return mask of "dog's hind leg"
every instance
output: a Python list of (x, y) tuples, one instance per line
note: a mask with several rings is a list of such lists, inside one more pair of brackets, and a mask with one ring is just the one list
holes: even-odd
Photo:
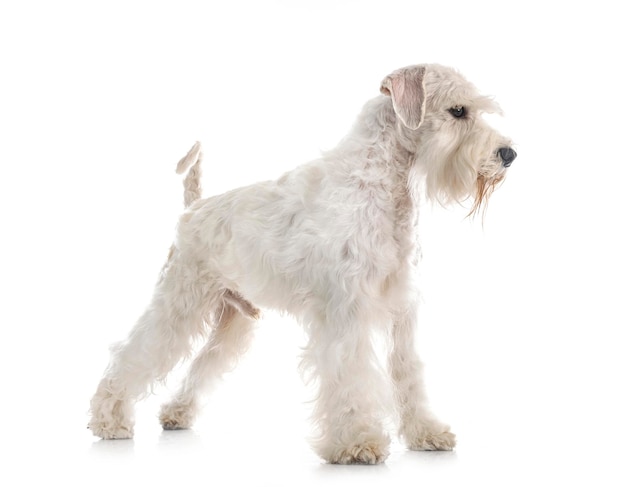
[[(133, 437), (133, 406), (136, 400), (145, 395), (147, 390), (156, 380), (163, 379), (179, 360), (189, 352), (192, 338), (203, 331), (204, 310), (210, 305), (211, 288), (196, 275), (195, 265), (185, 266), (177, 254), (176, 247), (172, 246), (166, 263), (163, 268), (150, 306), (138, 321), (126, 340), (111, 347), (111, 360), (91, 402), (91, 419), (89, 426), (94, 435), (107, 439)], [(201, 197), (201, 169), (202, 155), (200, 143), (196, 142), (190, 150), (177, 164), (177, 173), (186, 175), (183, 185), (185, 208)]]
[(210, 291), (193, 274), (193, 269), (186, 268), (171, 256), (156, 287), (151, 304), (138, 321), (126, 339), (112, 347), (110, 362), (91, 402), (91, 419), (89, 426), (94, 435), (107, 439), (133, 437), (133, 404), (145, 395), (156, 381), (162, 380), (178, 361), (189, 353), (193, 338), (204, 331), (205, 304)]
[(254, 325), (260, 314), (258, 309), (235, 293), (226, 290), (223, 300), (215, 314), (215, 328), (212, 332), (207, 343), (202, 349), (192, 363), (187, 376), (171, 401), (161, 406), (160, 421), (164, 429), (185, 429), (191, 427), (198, 412), (202, 395), (208, 391), (224, 373), (233, 369), (236, 365), (239, 357), (247, 350), (253, 334)]

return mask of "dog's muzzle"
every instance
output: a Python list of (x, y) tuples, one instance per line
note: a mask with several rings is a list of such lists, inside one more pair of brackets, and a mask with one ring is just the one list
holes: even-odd
[(503, 147), (498, 150), (498, 154), (502, 160), (503, 166), (508, 168), (516, 158), (517, 154), (512, 148), (507, 147)]

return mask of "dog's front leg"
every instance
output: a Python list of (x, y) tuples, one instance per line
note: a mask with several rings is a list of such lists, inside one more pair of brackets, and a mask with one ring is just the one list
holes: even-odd
[(422, 373), (422, 365), (415, 348), (415, 336), (417, 316), (417, 304), (413, 303), (407, 310), (395, 316), (393, 325), (392, 342), (392, 347), (389, 359), (389, 367), (393, 380), (396, 404), (400, 420), (399, 435), (409, 448), (413, 450), (452, 450), (455, 445), (455, 435), (451, 433), (449, 427), (437, 420), (428, 407)]
[(376, 356), (372, 346), (369, 328), (366, 323), (347, 321), (341, 323), (324, 321), (314, 323), (310, 332), (310, 340), (304, 356), (304, 364), (308, 366), (319, 387), (313, 418), (318, 429), (317, 436), (312, 443), (316, 452), (329, 463), (350, 464), (375, 464), (383, 462), (388, 457), (389, 438), (383, 428), (383, 421), (386, 414), (384, 381), (380, 369), (376, 364)]

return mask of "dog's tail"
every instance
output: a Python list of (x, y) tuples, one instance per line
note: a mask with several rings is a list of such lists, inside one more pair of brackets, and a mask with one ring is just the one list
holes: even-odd
[(183, 182), (184, 188), (184, 202), (185, 208), (189, 207), (192, 203), (200, 198), (202, 194), (201, 185), (201, 163), (203, 155), (201, 150), (201, 146), (200, 142), (196, 142), (186, 155), (178, 162), (176, 172), (181, 175), (187, 171), (186, 177)]

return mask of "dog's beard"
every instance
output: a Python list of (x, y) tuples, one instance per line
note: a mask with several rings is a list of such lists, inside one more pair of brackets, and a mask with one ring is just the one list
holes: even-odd
[(488, 177), (479, 173), (476, 182), (476, 190), (475, 190), (473, 206), (467, 216), (472, 217), (478, 213), (482, 213), (483, 219), (487, 208), (489, 199), (495, 190), (503, 181), (505, 177), (505, 173), (502, 173), (492, 177)]

